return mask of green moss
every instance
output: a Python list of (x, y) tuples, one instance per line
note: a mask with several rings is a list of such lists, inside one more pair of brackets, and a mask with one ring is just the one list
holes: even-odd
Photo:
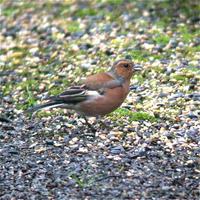
[(81, 178), (76, 174), (71, 174), (70, 176), (76, 183), (79, 187), (83, 188), (85, 185), (84, 180)]
[(69, 80), (68, 80), (64, 78), (63, 77), (62, 82), (63, 87), (67, 87), (69, 84), (70, 86), (70, 84)]
[(72, 33), (80, 31), (80, 24), (78, 22), (74, 21), (72, 23), (71, 21), (68, 25), (67, 23), (67, 30)]
[(189, 66), (188, 65), (187, 70), (194, 72), (200, 72), (200, 69), (197, 67), (193, 66)]
[(61, 85), (57, 85), (52, 87), (47, 90), (49, 90), (49, 94), (52, 95), (57, 95), (61, 93), (67, 88), (70, 83), (69, 80), (63, 79), (63, 78), (60, 80), (58, 80), (60, 84)]
[(21, 82), (17, 85), (18, 88), (19, 86), (22, 91), (27, 90), (28, 87), (28, 90), (34, 91), (38, 90), (39, 85), (37, 81), (33, 79), (28, 79), (28, 80)]
[(54, 87), (50, 89), (49, 92), (50, 95), (57, 95), (61, 93), (62, 91), (63, 93), (63, 88), (59, 87)]
[(57, 17), (63, 18), (63, 16), (67, 15), (67, 17), (70, 13), (70, 5), (69, 4), (65, 4), (63, 1), (62, 5), (61, 3), (57, 11), (58, 12), (55, 12), (54, 16)]
[(170, 37), (168, 35), (164, 34), (156, 34), (158, 35), (154, 36), (154, 39), (153, 39), (156, 44), (165, 45), (169, 43)]
[(161, 73), (163, 73), (164, 69), (163, 67), (157, 66), (155, 67), (153, 67), (152, 70), (160, 74)]
[(28, 108), (29, 106), (33, 106), (36, 102), (36, 100), (33, 94), (32, 89), (32, 84), (31, 86), (27, 85), (26, 87), (26, 91), (27, 99), (26, 97), (27, 101), (27, 104)]
[(6, 8), (5, 8), (1, 10), (1, 14), (5, 16), (10, 17), (14, 16), (15, 14), (19, 12), (19, 9), (16, 7), (8, 7)]
[(111, 114), (110, 113), (111, 117), (112, 118), (116, 120), (121, 118), (124, 117), (129, 118), (127, 119), (131, 122), (132, 121), (136, 121), (145, 120), (153, 122), (157, 120), (154, 116), (149, 114), (145, 112), (133, 112), (127, 109), (123, 108), (120, 108), (118, 109)]
[(4, 49), (0, 49), (0, 55), (2, 55), (6, 54), (6, 50)]
[(145, 80), (145, 78), (141, 75), (143, 74), (135, 74), (133, 77), (133, 79), (137, 81), (139, 84), (143, 84)]
[(184, 50), (185, 54), (190, 55), (197, 52), (200, 52), (200, 45), (192, 47), (186, 46)]
[(182, 26), (178, 28), (179, 33), (180, 32), (183, 42), (188, 42), (186, 43), (190, 42), (190, 41), (193, 37), (193, 36), (189, 31), (187, 26)]
[(106, 3), (114, 5), (121, 5), (123, 2), (123, 0), (106, 0), (105, 4)]
[(170, 18), (168, 17), (161, 17), (163, 18), (158, 18), (160, 19), (156, 21), (155, 24), (156, 26), (163, 29), (164, 28), (168, 26), (170, 22)]
[(27, 80), (25, 81), (20, 83), (15, 86), (22, 91), (23, 100), (24, 98), (25, 102), (22, 104), (21, 102), (17, 104), (17, 109), (20, 109), (25, 110), (30, 107), (36, 104), (36, 99), (34, 94), (33, 93), (33, 92), (38, 90), (39, 86), (38, 82), (35, 80)]
[[(51, 112), (47, 112), (44, 110), (40, 110), (40, 111), (36, 113), (36, 116), (40, 118), (46, 117), (53, 116), (59, 113), (59, 114), (64, 115), (63, 111), (61, 109), (59, 110), (60, 109), (54, 110), (51, 109)], [(60, 133), (59, 134), (60, 136)]]
[[(25, 2), (19, 2), (19, 4), (16, 4), (18, 3), (12, 5), (12, 4), (10, 5), (9, 3), (9, 6), (6, 6), (1, 9), (1, 14), (8, 17), (12, 17), (17, 14), (24, 12), (25, 12), (25, 10), (30, 8), (34, 8), (37, 4), (33, 2), (27, 2), (23, 1)], [(2, 4), (4, 3), (2, 0)], [(6, 4), (6, 1), (5, 2)]]
[(183, 42), (187, 42), (187, 43), (191, 41), (193, 38), (193, 34), (187, 33), (183, 33), (182, 36)]
[(184, 75), (174, 74), (176, 75), (172, 75), (172, 78), (178, 81), (180, 81), (184, 83), (188, 83), (188, 78)]
[(115, 10), (115, 12), (105, 12), (106, 19), (107, 17), (112, 23), (113, 21), (119, 23), (121, 20), (118, 18), (122, 15), (121, 14), (118, 10)]
[(140, 62), (141, 61), (146, 62), (151, 58), (153, 58), (155, 61), (156, 59), (160, 60), (167, 57), (166, 55), (162, 54), (154, 54), (148, 51), (144, 50), (132, 50), (128, 52), (133, 59)]
[(9, 95), (11, 92), (13, 88), (13, 83), (9, 83), (5, 84), (2, 88), (2, 92), (4, 96)]
[(91, 8), (84, 8), (86, 9), (81, 9), (76, 11), (74, 15), (78, 17), (93, 16), (97, 14), (97, 11)]
[(134, 60), (141, 61), (147, 61), (147, 57), (150, 55), (149, 52), (142, 50), (133, 50), (130, 52), (129, 53)]

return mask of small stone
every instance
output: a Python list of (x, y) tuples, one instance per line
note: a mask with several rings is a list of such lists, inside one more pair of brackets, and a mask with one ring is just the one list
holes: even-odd
[(166, 75), (170, 75), (170, 74), (175, 72), (176, 71), (172, 68), (168, 67), (166, 69), (166, 73), (165, 71)]
[(20, 153), (18, 151), (13, 149), (14, 150), (10, 150), (9, 153), (11, 154), (15, 154), (15, 155)]
[(78, 45), (74, 44), (71, 46), (71, 47), (73, 51), (79, 51), (79, 49)]
[(95, 65), (99, 62), (95, 59), (92, 59), (90, 63), (92, 64), (90, 65)]
[(78, 47), (82, 50), (87, 50), (93, 47), (91, 44), (87, 43), (86, 44), (82, 44)]
[(164, 48), (167, 49), (172, 48), (176, 48), (178, 44), (177, 40), (172, 38), (171, 40), (170, 38), (170, 40), (166, 47)]
[(39, 48), (38, 47), (34, 47), (34, 48), (29, 49), (29, 52), (34, 55), (35, 53), (39, 51)]
[(41, 153), (47, 150), (45, 149), (47, 148), (40, 146), (42, 147), (36, 147), (35, 150), (36, 153)]
[(144, 43), (143, 46), (144, 49), (148, 50), (152, 50), (154, 48), (154, 44)]
[(187, 96), (195, 101), (200, 101), (200, 93), (193, 93), (189, 95)]
[(169, 95), (166, 93), (161, 92), (161, 93), (157, 96), (161, 98), (166, 97)]
[(81, 66), (83, 69), (87, 69), (91, 68), (91, 64), (89, 63), (85, 63), (81, 64)]
[(64, 146), (63, 145), (63, 144), (55, 141), (53, 145), (56, 147)]
[(198, 119), (198, 116), (191, 112), (191, 113), (188, 114), (188, 117), (192, 119)]
[(174, 94), (169, 97), (169, 100), (174, 100), (181, 97), (184, 97), (184, 94), (180, 92), (181, 93), (178, 93)]
[(83, 147), (80, 147), (77, 152), (82, 153), (88, 153), (88, 149)]
[(114, 54), (114, 52), (112, 52), (112, 51), (107, 49), (105, 52), (106, 55), (109, 56)]
[(119, 154), (125, 151), (123, 147), (124, 146), (115, 146), (117, 147), (113, 147), (111, 150), (111, 153), (114, 154)]
[(48, 145), (54, 145), (54, 141), (52, 140), (47, 140), (46, 143)]
[(12, 103), (12, 100), (10, 96), (6, 96), (2, 98), (4, 99), (3, 100), (8, 103)]

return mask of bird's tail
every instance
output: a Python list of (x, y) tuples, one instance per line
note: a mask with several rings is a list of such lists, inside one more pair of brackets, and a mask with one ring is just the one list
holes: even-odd
[(76, 104), (83, 101), (87, 99), (89, 97), (85, 94), (86, 92), (86, 90), (82, 87), (84, 86), (75, 86), (71, 87), (67, 90), (60, 94), (55, 96), (51, 96), (45, 99), (47, 102), (43, 104), (37, 105), (27, 110), (26, 112), (34, 113), (42, 109), (48, 108), (54, 108), (58, 107), (67, 108), (73, 109)]
[(46, 103), (38, 105), (37, 105), (27, 110), (26, 112), (31, 113), (33, 113), (43, 109), (47, 109), (52, 108), (60, 107), (64, 104), (63, 103), (51, 101)]

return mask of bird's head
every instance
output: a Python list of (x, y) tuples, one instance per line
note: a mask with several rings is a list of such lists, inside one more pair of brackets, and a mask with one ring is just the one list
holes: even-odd
[(111, 71), (113, 71), (116, 75), (124, 78), (130, 80), (130, 79), (135, 71), (141, 70), (142, 69), (137, 66), (136, 68), (136, 66), (131, 60), (125, 59), (121, 59), (123, 60), (119, 60), (114, 63), (111, 69)]

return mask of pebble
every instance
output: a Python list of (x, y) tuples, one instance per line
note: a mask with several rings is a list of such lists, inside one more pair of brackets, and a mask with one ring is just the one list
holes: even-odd
[(80, 153), (88, 153), (88, 149), (83, 147), (82, 147), (80, 148), (79, 148), (77, 152)]
[(91, 68), (91, 64), (89, 63), (82, 63), (81, 66), (83, 69), (87, 69)]
[(121, 146), (117, 146), (112, 148), (111, 149), (111, 153), (114, 154), (119, 154), (124, 152), (125, 151), (123, 147)]
[(191, 112), (188, 114), (188, 116), (189, 118), (194, 119), (198, 119), (198, 116)]
[(184, 97), (184, 94), (180, 92), (181, 93), (178, 93), (174, 94), (169, 97), (169, 100), (174, 100), (178, 98)]
[(52, 140), (48, 140), (50, 139), (46, 140), (46, 144), (49, 145), (54, 145), (54, 141)]
[(168, 67), (166, 69), (166, 75), (170, 75), (170, 74), (175, 72), (175, 69)]
[(195, 101), (200, 101), (200, 93), (193, 93), (189, 95), (187, 96)]

